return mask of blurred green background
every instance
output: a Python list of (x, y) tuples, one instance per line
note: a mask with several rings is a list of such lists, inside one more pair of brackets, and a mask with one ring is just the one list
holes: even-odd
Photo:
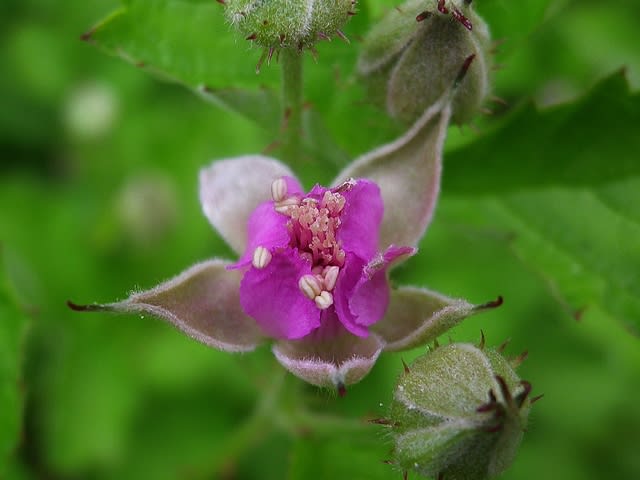
[[(161, 478), (297, 479), (302, 478), (399, 478), (399, 473), (381, 463), (390, 450), (383, 429), (365, 425), (363, 418), (383, 415), (401, 366), (400, 355), (384, 355), (364, 382), (352, 387), (343, 400), (282, 375), (266, 346), (251, 354), (234, 356), (205, 348), (154, 318), (73, 313), (64, 305), (68, 298), (83, 304), (124, 298), (131, 289), (150, 287), (204, 258), (232, 255), (201, 213), (197, 197), (197, 172), (212, 159), (262, 151), (274, 137), (240, 115), (207, 104), (179, 85), (162, 82), (80, 40), (80, 34), (119, 5), (115, 0), (3, 0), (0, 6), (0, 479)], [(475, 197), (459, 191), (447, 194), (447, 154), (443, 196), (436, 218), (421, 245), (421, 254), (396, 272), (393, 281), (425, 286), (479, 303), (504, 295), (504, 307), (468, 320), (449, 335), (456, 341), (477, 341), (481, 328), (493, 346), (510, 337), (509, 354), (529, 350), (529, 358), (518, 372), (546, 397), (535, 406), (518, 458), (503, 479), (640, 479), (640, 351), (637, 337), (597, 306), (576, 314), (556, 288), (492, 231), (473, 226)], [(640, 3), (626, 0), (536, 1), (476, 0), (498, 39), (503, 37), (495, 91), (512, 106), (478, 124), (487, 129), (529, 98), (548, 106), (580, 98), (601, 79), (624, 66), (633, 91), (640, 87), (640, 39), (635, 20), (640, 17)], [(278, 416), (266, 418), (259, 413), (283, 381), (313, 417), (306, 429), (304, 418), (293, 425), (286, 417), (300, 407), (283, 399)], [(336, 134), (338, 143), (351, 157), (388, 138), (354, 133), (351, 143), (349, 130)], [(453, 154), (475, 139), (473, 131), (451, 128), (447, 150)], [(310, 163), (295, 167), (309, 186), (319, 170), (325, 182), (336, 171)], [(252, 72), (259, 53), (242, 45), (235, 60)], [(355, 41), (338, 49), (357, 48), (358, 29), (367, 29), (365, 16), (345, 29)], [(371, 18), (395, 2), (362, 3)], [(322, 45), (320, 63), (307, 62), (307, 70), (331, 69), (321, 59), (333, 45)], [(312, 100), (322, 96), (324, 86), (310, 83), (307, 94)], [(501, 171), (490, 171), (491, 177), (499, 183)], [(402, 355), (408, 362), (422, 351)]]

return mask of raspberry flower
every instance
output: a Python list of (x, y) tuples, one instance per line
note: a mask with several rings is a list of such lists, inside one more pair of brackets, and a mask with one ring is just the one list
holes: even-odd
[(334, 387), (344, 394), (345, 386), (359, 381), (369, 372), (382, 350), (403, 350), (430, 341), (466, 317), (494, 304), (474, 306), (463, 300), (454, 300), (424, 289), (409, 287), (389, 289), (388, 268), (414, 254), (418, 243), (431, 219), (439, 188), (442, 144), (450, 114), (449, 104), (439, 104), (431, 108), (405, 136), (354, 161), (329, 188), (316, 185), (307, 194), (288, 167), (274, 159), (258, 155), (216, 161), (200, 172), (200, 198), (205, 216), (240, 257), (236, 262), (216, 258), (194, 265), (176, 277), (148, 291), (136, 293), (119, 303), (82, 306), (69, 303), (72, 309), (87, 311), (145, 312), (167, 320), (198, 341), (218, 349), (234, 352), (250, 351), (269, 339), (277, 360), (291, 373), (314, 385)]

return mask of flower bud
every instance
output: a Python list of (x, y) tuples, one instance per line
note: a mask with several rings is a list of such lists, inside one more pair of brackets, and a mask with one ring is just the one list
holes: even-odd
[[(403, 122), (412, 123), (450, 88), (456, 85), (452, 101), (452, 122), (459, 124), (467, 122), (477, 113), (490, 90), (490, 35), (487, 25), (473, 10), (470, 0), (411, 0), (391, 11), (367, 34), (358, 63), (358, 72), (367, 81), (370, 97), (375, 102), (384, 105), (390, 116)], [(469, 58), (473, 58), (464, 77), (459, 79), (461, 68)]]
[(234, 27), (246, 38), (263, 47), (271, 49), (282, 48), (296, 48), (300, 50), (311, 47), (318, 39), (327, 39), (335, 35), (343, 36), (340, 30), (354, 12), (356, 0), (227, 0), (224, 3), (226, 7), (225, 12), (227, 18)]
[(400, 378), (394, 394), (389, 419), (379, 423), (390, 426), (394, 443), (393, 462), (405, 471), (412, 470), (420, 474), (446, 480), (481, 480), (490, 478), (504, 471), (513, 461), (525, 427), (531, 404), (529, 397), (531, 385), (519, 379), (511, 365), (500, 353), (469, 344), (450, 344), (435, 349), (414, 361)]

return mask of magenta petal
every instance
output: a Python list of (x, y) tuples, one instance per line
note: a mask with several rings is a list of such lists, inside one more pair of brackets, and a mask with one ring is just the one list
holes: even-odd
[(227, 261), (211, 260), (193, 266), (175, 277), (147, 291), (132, 294), (128, 299), (118, 303), (103, 305), (93, 305), (74, 308), (90, 311), (112, 311), (126, 313), (137, 312), (150, 314), (165, 319), (187, 334), (200, 342), (221, 350), (236, 352), (253, 350), (263, 340), (264, 335), (254, 321), (243, 313), (238, 296), (240, 279), (240, 272), (226, 271)]
[(280, 341), (273, 345), (273, 351), (277, 359), (286, 369), (299, 378), (316, 386), (340, 388), (360, 381), (371, 370), (383, 348), (383, 342), (375, 335), (371, 335), (366, 338), (354, 336), (342, 330), (338, 335), (320, 339), (313, 335), (305, 339), (294, 341)]
[(240, 286), (240, 302), (245, 313), (255, 319), (259, 326), (270, 335), (276, 338), (287, 339), (296, 339), (306, 336), (320, 325), (320, 311), (312, 300), (306, 297), (299, 289), (298, 282), (303, 275), (311, 273), (310, 264), (301, 258), (295, 250), (288, 249), (274, 253), (270, 262), (266, 267), (259, 269), (252, 267), (245, 273)]
[(382, 319), (386, 311), (389, 301), (389, 287), (387, 279), (387, 270), (392, 264), (402, 260), (416, 253), (417, 249), (410, 247), (400, 247), (390, 246), (384, 253), (379, 255), (369, 262), (363, 270), (363, 274), (354, 289), (349, 301), (350, 309), (356, 317), (356, 321), (359, 325), (370, 326)]
[(344, 190), (342, 194), (346, 201), (341, 217), (341, 226), (337, 236), (344, 250), (355, 254), (362, 258), (371, 258), (378, 250), (379, 231), (383, 216), (384, 210), (380, 189), (375, 183), (367, 180), (356, 180), (350, 188)]
[(205, 214), (213, 226), (227, 242), (238, 254), (242, 254), (246, 249), (247, 241), (247, 222), (251, 214), (261, 203), (271, 199), (271, 184), (276, 178), (285, 177), (290, 188), (300, 188), (295, 180), (291, 171), (287, 166), (274, 159), (260, 155), (248, 155), (235, 158), (218, 160), (200, 171), (200, 200)]
[(345, 264), (340, 273), (333, 292), (335, 311), (341, 323), (348, 331), (357, 336), (364, 337), (368, 336), (368, 329), (357, 322), (357, 317), (352, 310), (350, 306), (350, 300), (353, 294), (355, 288), (361, 280), (366, 263), (360, 258), (353, 254), (348, 253), (346, 259)]
[(235, 268), (240, 267), (251, 263), (254, 250), (259, 246), (266, 247), (270, 252), (279, 247), (286, 247), (289, 243), (290, 237), (286, 225), (289, 218), (275, 211), (273, 202), (269, 201), (261, 204), (250, 216), (247, 227), (248, 234), (247, 247), (244, 253), (236, 264), (231, 267)]

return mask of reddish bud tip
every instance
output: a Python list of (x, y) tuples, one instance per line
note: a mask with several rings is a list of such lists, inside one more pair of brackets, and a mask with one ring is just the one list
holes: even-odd
[(424, 11), (422, 12), (416, 16), (416, 20), (417, 22), (421, 22), (425, 20), (431, 16), (432, 15), (431, 12), (427, 11)]
[(496, 348), (497, 352), (502, 354), (510, 342), (512, 340), (509, 338), (507, 339)]
[(453, 17), (467, 29), (467, 30), (472, 31), (473, 27), (471, 22), (465, 17), (459, 9), (455, 8), (454, 8), (452, 12)]
[(256, 39), (257, 38), (257, 34), (256, 33), (252, 33), (252, 34), (246, 37), (245, 39), (251, 41)]
[(448, 9), (445, 6), (445, 0), (438, 0), (438, 9), (441, 13), (445, 14), (449, 13)]
[(522, 352), (522, 353), (511, 360), (511, 363), (514, 368), (516, 368), (520, 366), (528, 356), (528, 351), (526, 350)]
[(544, 397), (544, 394), (541, 394), (534, 397), (530, 400), (530, 403), (533, 404), (538, 401)]
[(504, 302), (504, 300), (502, 296), (498, 296), (497, 299), (478, 306), (477, 305), (476, 310), (492, 309), (501, 306)]
[(96, 30), (92, 29), (82, 34), (79, 38), (83, 41), (88, 42), (92, 40), (92, 37), (95, 31)]
[(404, 360), (402, 359), (401, 359), (403, 366), (404, 372), (405, 374), (409, 374), (410, 372), (410, 370), (408, 366)]
[(69, 308), (74, 311), (82, 312), (99, 311), (104, 310), (104, 307), (100, 305), (80, 305), (68, 300), (66, 303)]
[(338, 395), (342, 398), (346, 395), (347, 392), (346, 387), (342, 382), (338, 383), (337, 388)]
[(495, 378), (500, 388), (502, 395), (505, 400), (507, 404), (511, 404), (513, 400), (512, 397), (511, 393), (505, 380), (502, 376), (496, 374)]
[(350, 41), (346, 35), (340, 30), (337, 30), (336, 33), (337, 36), (346, 43), (349, 44), (350, 42)]
[(393, 422), (392, 420), (384, 418), (378, 418), (376, 419), (372, 419), (368, 421), (370, 423), (380, 425), (388, 426), (392, 426), (396, 427), (399, 426), (399, 422)]
[(459, 73), (454, 81), (454, 87), (457, 87), (462, 82), (468, 71), (472, 63), (476, 56), (477, 55), (473, 54), (467, 57), (464, 62), (460, 69)]

